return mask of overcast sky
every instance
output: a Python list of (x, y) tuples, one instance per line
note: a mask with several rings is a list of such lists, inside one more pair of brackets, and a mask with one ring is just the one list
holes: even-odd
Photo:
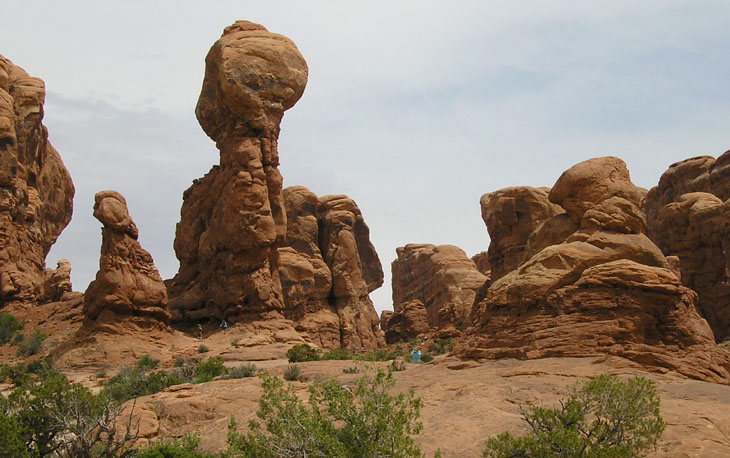
[(650, 189), (672, 162), (701, 154), (717, 156), (730, 148), (730, 3), (723, 1), (475, 1), (467, 2), (417, 1), (320, 2), (232, 1), (91, 1), (12, 2), (0, 8), (0, 53), (46, 83), (45, 121), (51, 140), (69, 169), (76, 188), (73, 219), (46, 260), (52, 268), (60, 257), (71, 260), (74, 289), (83, 291), (98, 269), (101, 224), (92, 217), (93, 195), (101, 189), (114, 189), (125, 195), (143, 247), (151, 253), (164, 279), (178, 272), (172, 244), (184, 190), (218, 161), (218, 152), (195, 120), (194, 109), (202, 82), (205, 54), (226, 26), (238, 19), (252, 20), (294, 40), (309, 65), (309, 82), (301, 101), (284, 115), (279, 146), (284, 186), (303, 185), (318, 194), (347, 194), (360, 205), (386, 274), (386, 285), (371, 295), (378, 311), (391, 308), (390, 269), (396, 247), (411, 243), (455, 244), (471, 255), (488, 248), (489, 238), (480, 216), (479, 198), (484, 193), (515, 185), (551, 186), (563, 171), (580, 160), (612, 154), (625, 160), (636, 184)]

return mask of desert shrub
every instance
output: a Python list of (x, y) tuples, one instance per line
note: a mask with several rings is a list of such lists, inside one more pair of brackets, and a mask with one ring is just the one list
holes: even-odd
[(433, 361), (434, 357), (434, 356), (428, 353), (423, 353), (420, 359), (422, 363), (427, 363)]
[(359, 372), (359, 368), (355, 366), (351, 367), (342, 369), (343, 373), (348, 374), (354, 374)]
[(22, 356), (24, 357), (31, 356), (36, 354), (40, 351), (42, 343), (45, 339), (46, 335), (37, 330), (34, 333), (24, 339), (20, 344), (17, 352), (18, 356)]
[(176, 357), (174, 361), (174, 367), (181, 367), (186, 364), (186, 359), (181, 357)]
[(290, 363), (313, 361), (318, 361), (320, 358), (320, 351), (314, 348), (307, 344), (298, 344), (288, 350), (286, 354), (287, 358)]
[(257, 371), (255, 364), (251, 363), (246, 363), (237, 367), (228, 369), (227, 378), (232, 379), (253, 377)]
[(14, 316), (8, 313), (4, 312), (0, 312), (0, 345), (3, 345), (11, 341), (16, 334), (16, 332), (23, 328), (23, 324), (18, 321)]
[(353, 353), (347, 349), (333, 349), (321, 355), (321, 360), (351, 360), (355, 359), (357, 355)]
[(406, 363), (402, 360), (393, 360), (390, 365), (391, 370), (395, 372), (403, 371), (406, 370)]
[(209, 351), (209, 349), (206, 345), (202, 344), (200, 344), (197, 351), (202, 354), (203, 353), (205, 353)]
[(454, 345), (451, 338), (439, 338), (436, 342), (432, 343), (428, 346), (428, 352), (429, 352), (435, 355), (441, 355), (450, 352), (453, 348)]
[(14, 418), (6, 415), (0, 415), (0, 456), (22, 458), (30, 458), (31, 456), (23, 441), (24, 437), (23, 428)]
[(259, 401), (258, 420), (252, 420), (249, 424), (249, 432), (245, 435), (237, 432), (235, 419), (231, 418), (228, 437), (228, 449), (223, 456), (242, 458), (254, 457), (265, 458), (296, 457), (305, 456), (315, 458), (395, 457), (406, 458), (423, 456), (418, 445), (412, 437), (421, 431), (422, 425), (418, 420), (422, 403), (420, 399), (414, 397), (413, 391), (392, 396), (388, 392), (394, 385), (392, 374), (379, 370), (374, 377), (362, 377), (353, 389), (343, 387), (335, 380), (310, 385), (310, 401), (305, 405), (291, 387), (287, 388), (279, 378), (266, 375), (262, 376), (264, 393)]
[(200, 439), (200, 432), (192, 434), (187, 434), (178, 439), (169, 439), (165, 440), (160, 443), (151, 444), (148, 448), (139, 452), (136, 456), (138, 458), (215, 458), (215, 456), (197, 451)]
[(666, 426), (660, 415), (660, 401), (653, 382), (643, 377), (634, 377), (624, 381), (615, 376), (602, 375), (580, 386), (574, 386), (567, 400), (561, 400), (559, 408), (530, 407), (527, 411), (522, 411), (523, 418), (529, 427), (529, 434), (517, 438), (506, 432), (489, 439), (482, 456), (492, 458), (530, 457), (625, 458), (644, 456), (642, 452), (657, 444)]
[(25, 338), (25, 337), (22, 333), (18, 332), (17, 332), (13, 338), (12, 340), (12, 344), (17, 346), (21, 344)]
[(210, 358), (204, 362), (199, 364), (195, 367), (194, 374), (193, 383), (204, 383), (210, 381), (214, 378), (221, 375), (225, 375), (227, 371), (222, 358), (213, 357), (215, 358)]
[(121, 406), (103, 393), (95, 395), (82, 385), (70, 383), (66, 377), (54, 370), (45, 370), (29, 378), (6, 397), (0, 396), (0, 429), (9, 435), (1, 440), (11, 447), (17, 449), (17, 442), (22, 443), (25, 450), (8, 456), (31, 456), (35, 457), (54, 456), (63, 458), (124, 457), (132, 453), (129, 448), (136, 439), (135, 426), (131, 414), (126, 421), (120, 416)]
[(290, 364), (292, 365), (288, 365), (283, 374), (283, 378), (288, 381), (296, 381), (300, 374), (300, 368), (295, 364)]
[(146, 354), (137, 361), (136, 366), (138, 368), (147, 371), (151, 370), (158, 366), (160, 361), (156, 359), (151, 358), (149, 354)]

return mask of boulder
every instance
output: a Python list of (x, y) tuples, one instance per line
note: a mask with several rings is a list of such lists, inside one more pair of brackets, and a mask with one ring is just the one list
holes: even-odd
[(122, 195), (114, 191), (101, 191), (95, 195), (94, 215), (103, 225), (100, 264), (95, 280), (90, 283), (84, 295), (84, 313), (87, 324), (92, 325), (98, 323), (115, 323), (127, 318), (138, 323), (147, 322), (152, 324), (165, 323), (171, 319), (167, 309), (168, 301), (167, 291), (150, 254), (142, 248), (137, 239), (139, 232), (128, 211), (126, 201)]
[(463, 328), (466, 324), (477, 293), (487, 280), (486, 276), (477, 270), (475, 263), (458, 247), (450, 245), (410, 244), (396, 249), (397, 257), (391, 264), (392, 273), (393, 315), (385, 326), (386, 338), (389, 344), (401, 340), (409, 340), (432, 329), (443, 329), (449, 327)]
[[(695, 378), (724, 383), (730, 382), (730, 354), (716, 346), (709, 326), (696, 310), (697, 295), (682, 284), (672, 270), (677, 268), (645, 234), (647, 228), (637, 203), (642, 191), (631, 183), (623, 162), (615, 158), (600, 158), (578, 164), (562, 175), (550, 192), (551, 201), (567, 206), (567, 217), (557, 215), (547, 220), (531, 235), (535, 248), (526, 250), (529, 256), (514, 270), (491, 283), (472, 311), (472, 327), (467, 338), (458, 345), (456, 353), (469, 358), (490, 358), (513, 357), (529, 359), (556, 356), (618, 355), (650, 366), (670, 369)], [(573, 233), (559, 240), (571, 227), (575, 228)]]
[(30, 76), (22, 69), (0, 55), (0, 309), (8, 304), (33, 305), (48, 299), (44, 293), (45, 269), (45, 259), (52, 245), (71, 219), (74, 191), (73, 182), (59, 155), (48, 140), (48, 132), (42, 121), (44, 112), (45, 86), (42, 80)]
[(559, 213), (563, 213), (562, 209), (548, 200), (549, 189), (523, 186), (503, 189), (483, 195), (480, 200), (482, 216), (490, 236), (490, 242), (488, 253), (492, 281), (496, 280), (515, 268), (521, 263), (529, 236), (540, 223)]
[(307, 81), (307, 65), (294, 43), (285, 37), (268, 32), (263, 26), (245, 21), (239, 21), (226, 28), (207, 55), (205, 76), (196, 111), (198, 121), (220, 151), (220, 163), (185, 191), (174, 246), (180, 265), (177, 275), (168, 282), (171, 310), (176, 320), (244, 320), (272, 310), (283, 310), (284, 304), (278, 273), (279, 256), (277, 248), (284, 245), (287, 230), (277, 143), (280, 121), (285, 110), (292, 107), (302, 95)]

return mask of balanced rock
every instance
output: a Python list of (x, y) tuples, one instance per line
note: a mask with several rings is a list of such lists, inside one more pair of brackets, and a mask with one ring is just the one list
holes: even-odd
[(285, 110), (293, 106), (303, 93), (307, 79), (306, 63), (294, 44), (286, 37), (268, 32), (263, 26), (239, 20), (225, 30), (206, 56), (206, 72), (196, 111), (198, 121), (220, 151), (220, 163), (185, 191), (174, 246), (180, 265), (178, 274), (168, 282), (171, 309), (176, 319), (241, 319), (284, 307), (278, 272), (278, 247), (283, 246), (287, 230), (277, 144), (279, 124)]
[(389, 344), (401, 340), (406, 341), (430, 331), (430, 329), (462, 328), (466, 324), (478, 291), (485, 284), (487, 277), (477, 270), (475, 263), (458, 247), (450, 245), (409, 244), (396, 249), (397, 257), (391, 264), (392, 273), (393, 315), (385, 326), (386, 338)]
[(550, 202), (548, 198), (549, 189), (522, 186), (508, 188), (483, 195), (480, 200), (482, 216), (490, 236), (490, 242), (488, 253), (492, 281), (496, 280), (515, 268), (521, 263), (529, 236), (539, 224), (551, 217), (563, 211), (560, 207)]
[(730, 336), (730, 203), (730, 177), (728, 173), (730, 150), (716, 160), (709, 156), (694, 157), (671, 165), (660, 179), (658, 185), (650, 190), (642, 204), (642, 209), (646, 217), (649, 237), (660, 247), (665, 254), (678, 257), (682, 283), (698, 293), (697, 309), (708, 322), (713, 331), (716, 341), (720, 342)]
[(563, 240), (538, 250), (511, 272), (493, 282), (473, 309), (471, 335), (458, 346), (457, 353), (470, 358), (516, 357), (529, 359), (553, 356), (585, 356), (599, 354), (617, 355), (651, 366), (668, 368), (692, 377), (726, 383), (730, 382), (730, 355), (715, 345), (711, 330), (695, 309), (696, 293), (681, 284), (661, 250), (644, 233), (646, 227), (637, 203), (643, 192), (631, 183), (625, 165), (618, 158), (601, 158), (578, 164), (562, 175), (550, 193), (551, 202), (566, 204), (566, 213), (578, 229)]
[(371, 348), (382, 346), (384, 342), (377, 315), (368, 294), (383, 284), (383, 274), (381, 264), (369, 237), (369, 230), (360, 210), (352, 199), (342, 195), (318, 197), (302, 185), (284, 189), (284, 195), (287, 212), (287, 246), (279, 249), (279, 274), (286, 307), (285, 315), (297, 323), (296, 328), (306, 333), (312, 341), (325, 348)]
[(146, 321), (154, 324), (158, 322), (168, 322), (170, 318), (167, 308), (168, 302), (167, 291), (150, 254), (142, 248), (137, 240), (138, 230), (128, 212), (126, 201), (122, 195), (114, 191), (101, 191), (95, 195), (94, 215), (103, 225), (100, 267), (95, 279), (89, 285), (84, 295), (84, 315), (89, 323), (104, 322), (116, 322), (122, 317), (141, 323)]
[(74, 189), (70, 176), (59, 155), (48, 140), (48, 132), (42, 121), (44, 112), (45, 86), (42, 80), (33, 77), (0, 55), (0, 308), (8, 304), (35, 304), (43, 300), (45, 259), (52, 245), (71, 219)]

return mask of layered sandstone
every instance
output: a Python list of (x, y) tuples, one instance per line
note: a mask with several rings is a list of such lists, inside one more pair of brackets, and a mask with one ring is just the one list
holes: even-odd
[(150, 254), (142, 248), (138, 240), (138, 230), (128, 211), (126, 201), (122, 195), (114, 191), (101, 191), (95, 195), (94, 215), (103, 225), (101, 254), (99, 268), (95, 280), (90, 283), (84, 295), (84, 315), (89, 324), (100, 322), (115, 323), (122, 319), (128, 318), (138, 322), (149, 321), (153, 324), (157, 322), (168, 322), (170, 318), (167, 308), (168, 302), (167, 291)]
[(44, 113), (45, 86), (42, 80), (33, 77), (0, 55), (0, 308), (8, 304), (34, 304), (44, 300), (45, 259), (52, 245), (71, 219), (74, 189), (70, 176), (58, 154), (48, 140), (48, 132), (42, 121)]
[(511, 272), (492, 283), (472, 312), (473, 326), (470, 337), (456, 351), (463, 356), (483, 358), (515, 357), (532, 359), (553, 356), (584, 356), (603, 353), (622, 356), (645, 364), (669, 368), (692, 377), (727, 383), (730, 378), (730, 355), (715, 345), (711, 330), (695, 309), (696, 293), (681, 284), (661, 250), (645, 234), (646, 226), (638, 204), (645, 192), (631, 183), (628, 171), (620, 159), (609, 157), (594, 159), (578, 164), (564, 173), (550, 190), (550, 201), (566, 209), (566, 217), (554, 216), (550, 233), (559, 234), (576, 227), (575, 231), (563, 240), (538, 250)]
[(483, 195), (480, 200), (482, 216), (490, 236), (488, 255), (492, 281), (496, 280), (517, 267), (522, 261), (529, 236), (539, 224), (551, 217), (563, 211), (560, 207), (550, 202), (548, 198), (549, 189), (523, 186), (507, 188)]
[(234, 321), (284, 307), (278, 273), (278, 247), (284, 245), (286, 226), (277, 142), (283, 112), (295, 104), (304, 91), (308, 72), (306, 63), (294, 44), (286, 37), (268, 32), (263, 26), (245, 21), (239, 21), (225, 29), (206, 57), (206, 72), (196, 111), (198, 121), (220, 151), (220, 163), (185, 191), (174, 246), (180, 265), (179, 272), (168, 284), (171, 297), (170, 304), (175, 319), (226, 319)]
[(396, 249), (397, 257), (391, 264), (392, 274), (393, 315), (384, 325), (387, 342), (392, 343), (401, 340), (406, 341), (434, 330), (444, 330), (448, 328), (461, 328), (466, 324), (477, 293), (487, 280), (486, 276), (477, 270), (475, 263), (458, 247), (449, 245), (410, 244)]
[(697, 309), (709, 323), (718, 342), (730, 336), (730, 247), (728, 242), (730, 234), (730, 213), (728, 209), (730, 194), (730, 178), (727, 173), (730, 162), (730, 152), (726, 152), (716, 160), (709, 156), (691, 158), (671, 165), (661, 177), (657, 186), (650, 190), (643, 202), (642, 210), (646, 216), (649, 236), (667, 255), (678, 256), (682, 283), (699, 294)]
[(287, 246), (279, 249), (279, 260), (278, 271), (285, 303), (285, 315), (297, 323), (297, 329), (306, 333), (314, 342), (323, 347), (370, 348), (380, 346), (385, 342), (378, 326), (378, 318), (368, 294), (383, 284), (382, 268), (376, 252), (369, 238), (369, 230), (359, 209), (353, 200), (345, 196), (324, 196), (320, 198), (304, 187), (296, 186), (284, 189), (285, 206), (287, 211)]

